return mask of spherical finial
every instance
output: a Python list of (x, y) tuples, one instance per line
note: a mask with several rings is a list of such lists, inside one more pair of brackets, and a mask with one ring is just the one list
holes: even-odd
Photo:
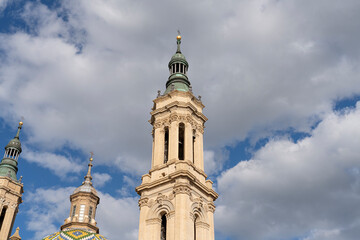
[(175, 38), (177, 38), (177, 40), (181, 40), (181, 35), (179, 35)]
[(20, 120), (19, 125), (22, 126), (23, 124), (22, 120), (21, 122)]

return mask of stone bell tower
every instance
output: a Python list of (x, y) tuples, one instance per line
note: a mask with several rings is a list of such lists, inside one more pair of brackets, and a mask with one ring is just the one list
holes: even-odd
[(139, 234), (139, 240), (214, 240), (214, 215), (215, 207), (214, 202), (219, 195), (212, 189), (212, 181), (208, 180), (204, 171), (203, 148), (204, 123), (208, 120), (202, 113), (203, 105), (200, 98), (196, 98), (192, 92), (192, 88), (187, 76), (188, 63), (180, 48), (181, 36), (177, 35), (177, 50), (168, 64), (170, 75), (166, 85), (166, 89), (163, 95), (159, 93), (154, 102), (150, 122), (153, 127), (153, 139), (152, 162), (150, 172), (142, 176), (142, 184), (136, 188), (137, 193), (141, 196), (139, 202), (140, 211)]
[(24, 123), (20, 122), (18, 128), (16, 136), (6, 145), (5, 149), (5, 153), (3, 158), (0, 164), (0, 239), (5, 240), (9, 239), (18, 210), (18, 206), (22, 203), (23, 185), (21, 182), (21, 178), (18, 180), (16, 175), (18, 171), (18, 160), (19, 156), (22, 151), (19, 136), (23, 124)]

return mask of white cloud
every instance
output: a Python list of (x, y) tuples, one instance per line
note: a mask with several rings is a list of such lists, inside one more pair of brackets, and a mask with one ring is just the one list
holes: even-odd
[(70, 187), (68, 188), (57, 188), (45, 189), (41, 188), (37, 189), (33, 192), (28, 193), (25, 198), (25, 200), (29, 209), (26, 211), (27, 217), (28, 215), (27, 229), (34, 232), (34, 237), (31, 239), (36, 240), (41, 239), (48, 235), (59, 231), (60, 227), (63, 223), (69, 212), (70, 204), (69, 196), (75, 188)]
[(49, 152), (37, 152), (32, 151), (28, 148), (25, 148), (22, 154), (22, 158), (32, 163), (36, 163), (38, 166), (46, 168), (53, 172), (56, 175), (62, 179), (69, 178), (69, 174), (72, 173), (78, 174), (82, 170), (84, 169), (82, 165), (80, 165), (78, 160), (71, 157), (67, 157)]
[(310, 133), (313, 135), (295, 143), (288, 139), (276, 139), (271, 141), (253, 155), (251, 160), (238, 163), (235, 167), (224, 172), (218, 179), (218, 187), (221, 197), (216, 214), (216, 229), (225, 234), (233, 235), (238, 239), (288, 239), (311, 234), (303, 239), (338, 239), (349, 240), (357, 238), (360, 227), (360, 212), (357, 207), (360, 194), (360, 164), (359, 160), (360, 152), (359, 146), (360, 142), (360, 102), (358, 102), (356, 109), (348, 110), (342, 113), (331, 113)]
[(98, 188), (102, 187), (113, 178), (108, 174), (106, 173), (100, 173), (94, 172), (96, 173), (92, 173), (93, 181), (92, 181), (95, 187)]
[(121, 239), (128, 240), (133, 240), (138, 239), (138, 229), (139, 215), (138, 198), (115, 198), (107, 194), (100, 194), (101, 202), (98, 208), (96, 220), (97, 220), (101, 233), (102, 234), (110, 239), (115, 239), (119, 236), (121, 236)]
[[(210, 152), (250, 136), (263, 137), (275, 130), (283, 130), (292, 127), (300, 131), (310, 131), (310, 126), (330, 112), (334, 100), (360, 93), (359, 77), (358, 20), (359, 6), (355, 0), (350, 0), (345, 3), (314, 1), (307, 5), (297, 1), (227, 1), (219, 5), (213, 1), (199, 2), (187, 1), (180, 3), (169, 1), (141, 2), (105, 0), (63, 1), (58, 8), (49, 9), (40, 2), (30, 2), (25, 5), (22, 17), (29, 25), (30, 33), (22, 31), (0, 35), (0, 49), (5, 53), (0, 60), (0, 104), (2, 108), (1, 117), (9, 121), (25, 116), (29, 142), (47, 151), (60, 148), (65, 145), (87, 152), (91, 150), (100, 155), (102, 164), (115, 165), (122, 171), (140, 175), (149, 168), (151, 149), (151, 127), (147, 122), (151, 105), (157, 89), (163, 89), (168, 76), (167, 64), (175, 49), (176, 28), (180, 27), (183, 32), (182, 49), (190, 64), (189, 77), (195, 94), (201, 94), (206, 107), (205, 114), (210, 118), (206, 128), (205, 147)], [(224, 161), (215, 161), (220, 170)]]

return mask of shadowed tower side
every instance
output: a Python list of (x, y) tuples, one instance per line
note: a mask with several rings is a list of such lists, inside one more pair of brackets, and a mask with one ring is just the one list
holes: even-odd
[(212, 181), (208, 180), (204, 171), (203, 144), (204, 124), (207, 120), (202, 111), (204, 106), (200, 98), (196, 98), (193, 94), (191, 85), (187, 75), (189, 65), (181, 50), (181, 36), (177, 35), (177, 51), (172, 57), (168, 65), (170, 75), (166, 84), (166, 89), (163, 95), (159, 93), (157, 98), (153, 100), (154, 105), (150, 121), (153, 127), (153, 139), (152, 162), (150, 172), (142, 176), (142, 184), (136, 188), (137, 193), (141, 196), (139, 202), (140, 211), (139, 230), (139, 240), (214, 240), (214, 215), (215, 207), (214, 202), (219, 195), (212, 189)]

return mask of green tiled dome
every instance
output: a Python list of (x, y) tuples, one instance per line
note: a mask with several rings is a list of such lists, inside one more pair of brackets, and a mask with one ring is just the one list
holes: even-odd
[(99, 234), (89, 232), (82, 229), (69, 229), (71, 230), (66, 230), (54, 233), (42, 239), (43, 240), (108, 240), (107, 238)]

